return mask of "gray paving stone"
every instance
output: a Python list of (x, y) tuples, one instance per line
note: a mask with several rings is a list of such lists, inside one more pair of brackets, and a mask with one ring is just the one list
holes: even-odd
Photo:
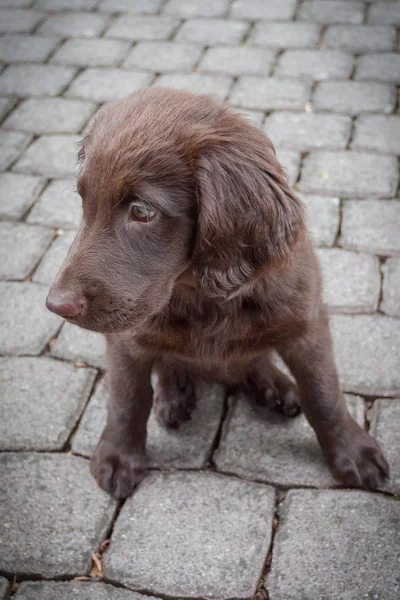
[(335, 25), (328, 28), (323, 39), (323, 47), (344, 50), (356, 53), (389, 51), (393, 49), (396, 41), (396, 29), (392, 27), (365, 25)]
[(400, 259), (388, 258), (382, 267), (382, 271), (384, 275), (383, 284), (383, 292), (381, 305), (380, 307), (383, 312), (391, 316), (400, 317)]
[[(255, 110), (232, 107), (234, 111), (240, 114), (257, 127), (261, 127), (264, 120), (265, 116), (264, 112)], [(290, 154), (297, 154), (295, 153), (287, 153)], [(289, 158), (287, 162), (290, 162)]]
[(81, 575), (89, 571), (91, 563), (91, 555), (104, 537), (115, 511), (115, 503), (108, 495), (101, 491), (89, 473), (88, 462), (80, 458), (63, 454), (3, 453), (0, 457), (0, 466), (2, 485), (0, 492), (0, 528), (2, 540), (0, 551), (2, 567), (6, 572), (26, 575), (40, 575), (48, 578)]
[(22, 8), (30, 6), (32, 4), (32, 0), (0, 0), (0, 5), (1, 7)]
[(42, 259), (34, 274), (32, 279), (34, 282), (49, 286), (57, 274), (64, 260), (77, 232), (72, 230), (63, 232), (61, 235), (57, 236), (53, 243)]
[(39, 177), (29, 175), (25, 175), (10, 173), (2, 173), (0, 176), (0, 219), (20, 219), (32, 205), (36, 200), (44, 186), (45, 180)]
[(75, 38), (66, 41), (51, 59), (51, 62), (56, 64), (73, 65), (84, 67), (115, 66), (120, 64), (127, 54), (130, 47), (128, 42), (118, 40), (101, 38), (94, 39)]
[(279, 148), (276, 148), (276, 153), (278, 161), (283, 168), (287, 176), (288, 180), (291, 185), (295, 183), (297, 180), (299, 173), (301, 158), (300, 153), (291, 151), (283, 150)]
[(306, 102), (310, 96), (311, 86), (309, 82), (293, 79), (281, 79), (273, 77), (267, 78), (241, 77), (234, 86), (229, 98), (230, 103), (237, 106), (246, 108), (267, 110), (282, 109), (303, 109)]
[(198, 60), (201, 54), (202, 50), (201, 46), (197, 45), (178, 43), (167, 41), (163, 42), (140, 42), (135, 46), (126, 59), (123, 66), (128, 68), (132, 67), (156, 72), (169, 71), (190, 70)]
[[(114, 529), (110, 551), (105, 556), (105, 576), (109, 579), (123, 583), (133, 589), (145, 589), (149, 593), (182, 597), (231, 598), (249, 598), (255, 593), (269, 546), (274, 504), (274, 491), (271, 487), (221, 476), (210, 472), (192, 473), (150, 474), (123, 507)], [(136, 550), (137, 544), (141, 549), (140, 554)]]
[(156, 16), (152, 15), (148, 16), (138, 16), (127, 14), (123, 14), (118, 17), (107, 30), (105, 35), (109, 37), (120, 38), (133, 41), (150, 40), (164, 40), (169, 38), (175, 31), (179, 24), (179, 20), (166, 16)]
[(0, 170), (5, 170), (18, 158), (29, 143), (32, 138), (28, 135), (21, 133), (0, 131)]
[(19, 600), (71, 600), (74, 598), (81, 600), (144, 600), (144, 598), (149, 598), (149, 600), (156, 600), (152, 597), (144, 596), (127, 590), (102, 583), (82, 582), (57, 582), (53, 581), (49, 582), (39, 581), (41, 582), (22, 582), (19, 587), (14, 599)]
[(210, 19), (199, 18), (195, 19), (191, 19), (183, 23), (174, 39), (179, 42), (184, 42), (202, 44), (209, 46), (220, 44), (240, 44), (249, 28), (249, 24), (243, 21), (239, 21), (222, 19)]
[(383, 255), (400, 256), (400, 238), (399, 234), (400, 212), (400, 200), (368, 200), (361, 201), (346, 201), (343, 206), (341, 234), (339, 242), (345, 248)]
[(272, 600), (296, 600), (308, 598), (315, 600), (352, 600), (358, 598), (397, 600), (400, 593), (400, 585), (397, 576), (397, 559), (400, 548), (400, 503), (392, 498), (360, 491), (290, 490), (281, 508), (280, 524), (275, 539), (271, 570), (267, 579), (266, 586)]
[(396, 53), (377, 53), (375, 54), (368, 54), (364, 55), (359, 58), (356, 72), (355, 79), (362, 80), (368, 79), (373, 80), (380, 80), (400, 84), (400, 54)]
[(53, 237), (53, 232), (46, 228), (34, 225), (28, 225), (24, 223), (6, 222), (0, 222), (0, 280), (23, 280), (30, 274), (50, 244)]
[(10, 98), (0, 97), (0, 122), (6, 116), (7, 116), (12, 109), (15, 105), (15, 100)]
[(36, 4), (37, 8), (47, 9), (54, 12), (66, 10), (90, 10), (96, 7), (99, 1), (100, 0), (37, 0)]
[[(193, 413), (191, 421), (182, 425), (176, 430), (167, 430), (159, 425), (152, 410), (147, 427), (147, 454), (150, 467), (174, 469), (202, 469), (208, 461), (212, 445), (218, 430), (223, 410), (225, 392), (222, 386), (198, 382), (195, 387), (198, 401), (196, 409)], [(106, 406), (109, 393), (106, 381), (103, 379), (97, 388), (85, 411), (79, 427), (73, 437), (71, 446), (73, 452), (85, 456), (91, 456), (96, 446), (106, 422), (107, 413)]]
[(389, 25), (400, 25), (400, 2), (384, 1), (386, 2), (377, 2), (371, 5), (369, 9), (368, 16), (368, 23), (376, 24)]
[(0, 578), (0, 600), (7, 600), (9, 591), (10, 591), (10, 587), (9, 583), (5, 578), (1, 577)]
[(301, 6), (297, 16), (300, 20), (316, 22), (326, 25), (332, 23), (348, 23), (359, 24), (363, 22), (364, 14), (364, 3), (350, 0), (325, 0), (322, 2), (318, 0), (306, 0)]
[(400, 320), (378, 314), (372, 315), (336, 315), (331, 316), (331, 327), (334, 343), (336, 359), (342, 387), (345, 391), (362, 394), (389, 396), (398, 395), (400, 391), (400, 371), (398, 367), (398, 350), (400, 342)]
[(234, 0), (233, 5), (232, 3), (230, 17), (247, 19), (253, 21), (257, 19), (274, 21), (275, 20), (289, 20), (293, 17), (296, 6), (295, 0), (269, 0), (267, 3), (263, 0)]
[(254, 27), (251, 31), (248, 41), (251, 44), (275, 48), (315, 48), (318, 42), (320, 33), (320, 27), (314, 23), (292, 22), (256, 22)]
[(81, 199), (75, 190), (76, 189), (75, 182), (68, 180), (55, 180), (47, 187), (29, 214), (27, 221), (30, 223), (35, 223), (44, 225), (55, 228), (76, 229), (79, 227), (82, 213), (81, 206)]
[(275, 70), (275, 75), (294, 77), (304, 76), (309, 77), (315, 80), (336, 79), (341, 79), (349, 77), (352, 71), (353, 65), (353, 57), (345, 52), (333, 50), (286, 50), (278, 60), (277, 66)]
[(34, 36), (29, 36), (21, 34), (5, 35), (0, 38), (0, 60), (8, 63), (13, 62), (39, 62), (47, 60), (50, 54), (55, 48), (59, 42), (57, 38), (53, 38)]
[(65, 323), (56, 341), (51, 350), (51, 355), (55, 357), (76, 362), (83, 362), (89, 365), (101, 368), (105, 368), (106, 362), (105, 356), (106, 348), (105, 339), (103, 335), (77, 327), (69, 323)]
[(58, 36), (63, 38), (70, 37), (94, 37), (100, 35), (105, 28), (109, 20), (109, 16), (107, 15), (91, 12), (70, 12), (66, 13), (61, 13), (50, 15), (40, 27), (38, 31), (39, 34)]
[(315, 109), (356, 115), (363, 112), (380, 112), (389, 113), (393, 111), (396, 101), (395, 87), (384, 83), (375, 82), (353, 81), (327, 81), (320, 82), (314, 93), (312, 102)]
[(226, 99), (226, 98), (232, 85), (233, 78), (223, 75), (210, 75), (195, 73), (172, 73), (163, 75), (157, 78), (155, 85), (164, 86), (180, 89), (185, 89), (197, 93), (203, 93), (215, 95), (222, 99)]
[(9, 65), (0, 75), (0, 93), (6, 95), (15, 95), (19, 97), (34, 96), (55, 96), (62, 92), (72, 79), (76, 71), (69, 67), (64, 67), (52, 65), (43, 65), (22, 64), (18, 65)]
[(36, 134), (38, 135), (46, 133), (79, 133), (96, 110), (95, 104), (78, 100), (69, 100), (62, 98), (32, 98), (21, 102), (3, 124), (3, 129), (14, 129)]
[(350, 136), (352, 122), (350, 116), (340, 115), (331, 115), (311, 113), (275, 112), (266, 118), (263, 129), (268, 134), (275, 146), (285, 148), (303, 151), (304, 152), (315, 149), (324, 148), (334, 150), (345, 149)]
[(149, 86), (153, 80), (153, 75), (147, 73), (118, 69), (113, 69), (89, 68), (80, 73), (67, 90), (64, 96), (81, 98), (98, 103), (103, 103), (121, 100), (131, 93), (140, 88)]
[(276, 52), (246, 45), (235, 47), (230, 46), (228, 47), (221, 46), (209, 48), (202, 59), (198, 69), (201, 71), (223, 73), (234, 76), (245, 75), (268, 75), (275, 57)]
[(320, 151), (311, 153), (304, 160), (299, 188), (303, 192), (314, 194), (338, 195), (344, 197), (391, 197), (396, 193), (398, 182), (397, 158), (390, 156), (382, 156), (358, 152), (337, 152), (333, 153)]
[(164, 0), (103, 0), (98, 7), (101, 11), (109, 11), (113, 13), (118, 12), (127, 12), (135, 14), (152, 14), (158, 12)]
[(44, 13), (35, 10), (21, 9), (0, 9), (0, 33), (31, 32), (45, 17)]
[(78, 420), (88, 398), (97, 372), (93, 369), (76, 368), (69, 364), (44, 357), (40, 358), (0, 358), (1, 373), (0, 386), (4, 412), (0, 425), (0, 450), (34, 450), (47, 451), (62, 450)]
[[(15, 165), (14, 170), (18, 172), (41, 174), (47, 177), (61, 178), (74, 177), (77, 171), (77, 144), (80, 140), (80, 136), (72, 135), (45, 135), (37, 139), (25, 152)], [(23, 135), (9, 132), (8, 135)]]
[(299, 198), (302, 200), (306, 207), (308, 229), (311, 235), (312, 240), (316, 246), (333, 246), (339, 229), (340, 217), (340, 201), (338, 197), (327, 197), (302, 194), (298, 194)]
[(198, 0), (168, 0), (164, 7), (163, 12), (165, 13), (183, 18), (204, 17), (221, 17), (225, 15), (228, 9), (229, 4), (229, 0), (202, 0), (202, 2), (198, 2)]
[(336, 248), (321, 248), (317, 252), (322, 271), (324, 286), (324, 300), (331, 310), (336, 312), (355, 313), (368, 313), (376, 311), (378, 304), (380, 292), (380, 282), (379, 261), (377, 257), (366, 254), (350, 252)]
[(45, 308), (45, 301), (48, 291), (46, 287), (31, 283), (7, 282), (0, 282), (0, 292), (2, 300), (0, 307), (0, 354), (21, 355), (35, 355), (40, 354), (51, 337), (54, 336), (61, 324), (61, 320)]
[(390, 479), (388, 482), (388, 489), (393, 493), (400, 494), (400, 455), (398, 451), (398, 433), (400, 425), (400, 398), (396, 399), (380, 399), (374, 402), (373, 416), (371, 426), (372, 433), (380, 443), (390, 467)]
[[(248, 478), (283, 486), (312, 486), (321, 487), (335, 485), (335, 480), (329, 470), (314, 433), (303, 414), (292, 419), (273, 413), (251, 402), (249, 398), (238, 396), (229, 399), (229, 410), (224, 425), (220, 444), (213, 458), (218, 470)], [(346, 398), (350, 411), (360, 424), (364, 424), (364, 407), (362, 398), (355, 396), (347, 396)]]
[(400, 115), (362, 115), (356, 120), (354, 133), (351, 147), (355, 149), (371, 151), (375, 151), (383, 153), (389, 153), (400, 155)]

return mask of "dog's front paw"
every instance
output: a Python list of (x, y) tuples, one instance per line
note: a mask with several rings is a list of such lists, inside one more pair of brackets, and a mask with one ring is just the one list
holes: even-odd
[(389, 467), (381, 449), (376, 441), (353, 421), (351, 428), (340, 431), (336, 437), (334, 442), (327, 450), (327, 456), (330, 467), (333, 473), (338, 480), (347, 487), (362, 488), (370, 490), (376, 490), (383, 487), (389, 475)]
[(116, 499), (123, 499), (130, 495), (138, 483), (142, 480), (146, 473), (146, 460), (144, 455), (139, 453), (132, 453), (114, 445), (107, 441), (100, 439), (100, 440), (90, 462), (90, 468), (91, 472), (99, 486)]

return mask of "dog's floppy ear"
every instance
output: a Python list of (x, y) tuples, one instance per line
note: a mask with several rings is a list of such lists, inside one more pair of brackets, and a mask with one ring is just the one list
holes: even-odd
[(212, 136), (202, 144), (197, 162), (196, 171), (198, 202), (198, 224), (192, 261), (194, 273), (203, 288), (214, 298), (228, 299), (238, 295), (254, 280), (264, 267), (277, 266), (287, 259), (300, 234), (305, 231), (303, 206), (290, 190), (287, 180), (276, 159), (272, 144), (262, 133), (246, 124), (238, 134), (226, 136)]

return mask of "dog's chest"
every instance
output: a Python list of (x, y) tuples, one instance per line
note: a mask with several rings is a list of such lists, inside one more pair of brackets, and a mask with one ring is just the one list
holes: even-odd
[(138, 336), (137, 342), (148, 350), (163, 354), (170, 354), (182, 359), (196, 362), (212, 364), (219, 361), (229, 361), (258, 355), (264, 351), (279, 344), (290, 335), (292, 335), (294, 328), (302, 328), (302, 324), (293, 324), (288, 330), (287, 323), (282, 323), (279, 318), (269, 320), (256, 312), (249, 314), (241, 312), (234, 314), (221, 316), (217, 314), (197, 315), (191, 315), (189, 319), (173, 313), (155, 320), (147, 330)]

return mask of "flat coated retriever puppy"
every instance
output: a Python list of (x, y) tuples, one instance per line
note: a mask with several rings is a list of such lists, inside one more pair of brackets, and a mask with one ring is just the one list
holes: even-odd
[[(163, 88), (139, 90), (121, 102), (102, 109), (81, 145), (78, 190), (82, 198), (83, 216), (79, 232), (47, 297), (47, 307), (71, 323), (106, 335), (111, 392), (107, 423), (91, 461), (91, 470), (99, 485), (116, 498), (126, 498), (145, 474), (146, 425), (153, 401), (159, 421), (172, 427), (189, 418), (195, 405), (194, 378), (202, 377), (251, 390), (266, 405), (278, 406), (288, 416), (298, 413), (298, 399), (335, 476), (345, 486), (375, 489), (383, 484), (389, 468), (378, 445), (350, 416), (340, 390), (326, 311), (321, 300), (321, 278), (318, 263), (306, 229), (302, 204), (290, 189), (269, 138), (225, 105), (211, 97)], [(272, 349), (278, 351), (297, 381), (298, 391), (270, 361)], [(154, 394), (150, 382), (152, 368), (159, 376)]]

